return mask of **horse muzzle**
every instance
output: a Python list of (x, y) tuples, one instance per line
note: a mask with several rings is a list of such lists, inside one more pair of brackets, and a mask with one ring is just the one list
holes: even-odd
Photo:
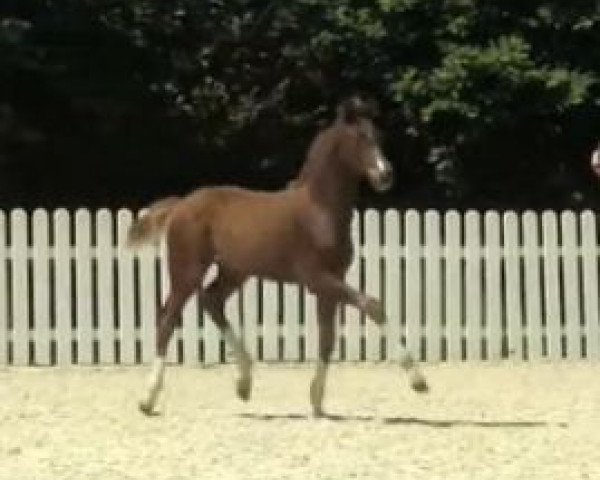
[(375, 167), (370, 168), (367, 173), (369, 182), (373, 189), (379, 192), (384, 192), (388, 190), (392, 187), (394, 180), (394, 174), (392, 166), (390, 162), (383, 158), (378, 158)]

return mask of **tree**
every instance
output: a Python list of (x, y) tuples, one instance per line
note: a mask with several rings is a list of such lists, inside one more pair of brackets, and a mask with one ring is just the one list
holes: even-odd
[(378, 102), (386, 151), (399, 170), (396, 190), (384, 201), (410, 205), (572, 206), (574, 197), (588, 203), (599, 199), (587, 170), (587, 154), (597, 137), (600, 52), (589, 47), (600, 41), (600, 15), (593, 0), (564, 5), (546, 1), (414, 0), (266, 2), (255, 0), (152, 0), (70, 1), (12, 0), (0, 6), (0, 160), (3, 170), (1, 200), (5, 205), (18, 203), (136, 205), (163, 194), (183, 192), (197, 185), (227, 182), (262, 188), (279, 188), (296, 172), (313, 133), (330, 118), (335, 104), (345, 95), (361, 91)]

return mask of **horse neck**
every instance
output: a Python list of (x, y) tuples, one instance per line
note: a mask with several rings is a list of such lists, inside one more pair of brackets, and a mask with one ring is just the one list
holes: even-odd
[(312, 176), (304, 180), (303, 184), (308, 191), (312, 200), (321, 207), (329, 211), (337, 216), (351, 212), (356, 202), (357, 192), (357, 186), (347, 178), (342, 178), (348, 176), (333, 169), (325, 169), (326, 174)]
[(325, 138), (321, 143), (315, 142), (311, 148), (306, 161), (295, 183), (305, 188), (313, 202), (323, 209), (329, 212), (338, 224), (338, 228), (344, 228), (349, 227), (352, 217), (352, 211), (357, 199), (358, 187), (357, 181), (350, 171), (344, 170), (340, 164), (330, 157), (333, 153), (331, 146), (330, 139)]

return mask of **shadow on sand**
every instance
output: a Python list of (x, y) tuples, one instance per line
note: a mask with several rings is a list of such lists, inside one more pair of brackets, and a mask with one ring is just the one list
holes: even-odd
[[(444, 420), (426, 419), (414, 417), (385, 417), (326, 414), (318, 418), (336, 422), (378, 422), (387, 425), (418, 425), (437, 428), (466, 427), (497, 428), (536, 428), (556, 426), (555, 427), (567, 428), (568, 424), (564, 422), (520, 421), (484, 421), (452, 419), (453, 420)], [(244, 418), (264, 421), (281, 420), (313, 420), (315, 417), (303, 414), (273, 414), (243, 413), (238, 416)]]

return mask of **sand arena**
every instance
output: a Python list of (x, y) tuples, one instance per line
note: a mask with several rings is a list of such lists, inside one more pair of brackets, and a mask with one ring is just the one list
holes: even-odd
[(233, 389), (234, 369), (230, 364), (209, 368), (170, 367), (167, 372), (165, 393), (159, 405), (160, 414), (148, 419), (135, 408), (148, 370), (141, 367), (8, 368), (0, 370), (0, 480), (243, 479), (441, 479), (600, 479), (600, 365), (567, 362), (558, 364), (447, 364), (423, 366), (433, 389), (426, 397), (412, 393), (396, 364), (333, 364), (324, 404), (331, 418), (315, 419), (311, 416), (307, 390), (314, 368), (309, 364), (256, 365), (253, 395), (249, 404), (237, 400)]

